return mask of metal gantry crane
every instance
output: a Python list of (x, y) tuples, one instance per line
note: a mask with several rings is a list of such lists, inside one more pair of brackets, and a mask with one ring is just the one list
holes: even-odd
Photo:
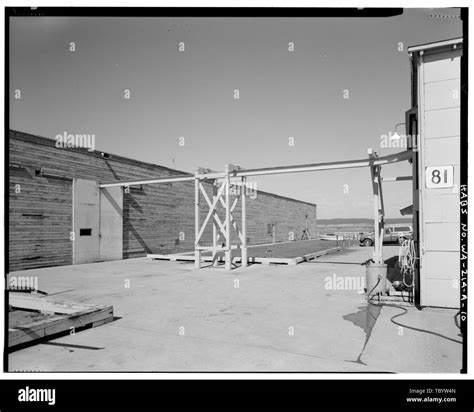
[[(370, 167), (374, 205), (374, 231), (375, 237), (373, 259), (376, 264), (383, 263), (382, 252), (384, 228), (384, 207), (382, 187), (382, 181), (390, 181), (411, 180), (413, 176), (405, 176), (389, 178), (382, 178), (381, 173), (382, 166), (405, 161), (411, 161), (414, 151), (409, 150), (381, 157), (369, 149), (369, 158), (365, 159), (283, 166), (248, 169), (242, 169), (238, 166), (226, 165), (224, 172), (207, 172), (199, 170), (195, 173), (191, 173), (158, 178), (109, 182), (99, 184), (100, 188), (177, 182), (194, 181), (195, 185), (195, 239), (194, 243), (195, 263), (195, 268), (201, 268), (202, 262), (202, 253), (208, 251), (212, 252), (212, 263), (216, 266), (219, 252), (224, 252), (226, 270), (232, 270), (232, 251), (240, 248), (242, 267), (246, 267), (248, 263), (246, 195), (248, 177), (283, 174)], [(212, 246), (200, 245), (204, 232), (211, 222), (213, 237)], [(239, 226), (234, 213), (240, 200), (241, 206), (241, 221)], [(205, 181), (212, 184), (212, 199), (207, 193), (203, 184)], [(232, 229), (238, 234), (239, 244), (232, 245)], [(240, 186), (237, 196), (231, 201), (231, 188)], [(207, 213), (201, 222), (201, 206), (207, 207)], [(222, 205), (224, 212), (224, 216), (219, 216), (218, 209)], [(219, 244), (221, 237), (225, 242)], [(201, 196), (205, 202), (201, 202)]]

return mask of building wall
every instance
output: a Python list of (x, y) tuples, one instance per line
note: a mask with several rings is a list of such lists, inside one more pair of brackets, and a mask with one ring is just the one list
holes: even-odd
[[(460, 212), (459, 205), (460, 157), (460, 63), (462, 52), (462, 43), (456, 49), (428, 50), (419, 58), (418, 85), (420, 138), (419, 150), (420, 162), (420, 252), (421, 256), (420, 269), (420, 306), (459, 307)], [(446, 167), (453, 167), (454, 173), (453, 186), (445, 188), (427, 188), (428, 173), (426, 167)]]
[[(66, 265), (72, 263), (72, 244), (70, 238), (70, 233), (72, 226), (72, 188), (71, 181), (60, 179), (47, 179), (34, 176), (34, 170), (29, 169), (23, 170), (10, 169), (9, 200), (9, 213), (8, 217), (9, 227), (9, 263), (11, 270), (47, 266)], [(31, 157), (29, 153), (25, 152), (25, 156)]]
[[(57, 149), (54, 140), (10, 130), (10, 151), (9, 155), (10, 171), (9, 212), (9, 271), (39, 267), (72, 264), (72, 178), (104, 182), (176, 175), (183, 172), (114, 155), (106, 161), (98, 152), (89, 152), (84, 149)], [(179, 182), (170, 184), (145, 185), (141, 188), (130, 188), (130, 193), (123, 192), (123, 258), (144, 256), (148, 253), (172, 253), (194, 250), (194, 182)], [(253, 196), (247, 196), (247, 235), (250, 244), (272, 243), (272, 235), (268, 233), (268, 224), (275, 224), (276, 241), (288, 241), (291, 237), (300, 238), (305, 225), (305, 218), (307, 214), (310, 233), (316, 233), (316, 205), (259, 191)], [(48, 177), (38, 176), (35, 171), (46, 168), (64, 176), (58, 177)], [(211, 244), (211, 230), (207, 229), (202, 244)], [(236, 221), (241, 222), (240, 205), (235, 211)], [(203, 206), (200, 219), (205, 218), (206, 210)], [(211, 193), (212, 187), (207, 184), (207, 192)]]

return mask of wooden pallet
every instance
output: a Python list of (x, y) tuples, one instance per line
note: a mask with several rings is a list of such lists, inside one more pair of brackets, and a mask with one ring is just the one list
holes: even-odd
[(54, 302), (46, 299), (46, 298), (11, 292), (9, 294), (9, 303), (12, 308), (23, 310), (28, 310), (51, 314), (50, 318), (31, 323), (14, 329), (9, 328), (9, 334), (8, 347), (11, 348), (15, 346), (57, 334), (63, 332), (69, 331), (88, 326), (95, 327), (113, 321), (113, 306), (82, 304), (66, 302)]
[(398, 306), (414, 306), (414, 299), (412, 295), (411, 298), (407, 291), (403, 292), (395, 291), (397, 290), (390, 289), (386, 294), (380, 295), (375, 296), (371, 301), (374, 303), (382, 303), (395, 304)]
[(295, 258), (297, 262), (296, 263), (312, 260), (330, 253), (337, 252), (341, 250), (341, 247), (337, 246), (335, 247), (319, 251), (309, 254), (305, 255), (301, 257)]
[[(272, 264), (278, 264), (295, 265), (302, 262), (314, 259), (329, 253), (340, 251), (341, 247), (334, 247), (298, 257), (292, 258), (262, 257), (249, 256), (248, 259), (249, 263)], [(148, 254), (147, 258), (154, 260), (183, 261), (195, 261), (194, 252), (185, 252), (187, 253), (173, 254)], [(213, 260), (211, 254), (205, 255), (203, 252), (202, 261), (207, 262), (212, 262)], [(237, 256), (233, 258), (233, 263), (241, 263), (241, 256)], [(220, 262), (224, 262), (223, 256), (218, 256), (217, 260)]]

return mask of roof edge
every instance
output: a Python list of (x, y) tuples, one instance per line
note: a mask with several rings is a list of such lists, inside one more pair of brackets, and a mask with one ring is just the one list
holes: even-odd
[(440, 41), (418, 45), (416, 45), (408, 47), (407, 51), (410, 53), (426, 50), (441, 47), (463, 43), (463, 38), (461, 37), (459, 38), (448, 39), (446, 40)]
[[(112, 157), (110, 161), (115, 162), (119, 162), (131, 164), (140, 167), (144, 167), (159, 171), (167, 171), (171, 177), (177, 175), (190, 173), (160, 165), (122, 156), (107, 152)], [(20, 131), (15, 129), (9, 129), (9, 133), (8, 140), (15, 139), (33, 144), (40, 144), (52, 147), (55, 147), (55, 140), (48, 137), (42, 136)], [(305, 204), (312, 207), (317, 207), (317, 203), (315, 203), (282, 195), (276, 193), (260, 190), (255, 190), (259, 193), (273, 197), (296, 202), (297, 203)], [(79, 148), (64, 148), (63, 150), (82, 154), (83, 155), (95, 157), (100, 157), (101, 150), (88, 151), (87, 149)], [(156, 176), (159, 177), (166, 177), (164, 176)]]

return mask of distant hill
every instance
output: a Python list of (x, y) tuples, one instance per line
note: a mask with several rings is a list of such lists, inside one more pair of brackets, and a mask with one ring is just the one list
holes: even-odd
[[(373, 219), (367, 218), (336, 218), (334, 219), (317, 219), (317, 224), (320, 225), (373, 225)], [(392, 223), (390, 224), (399, 223), (411, 223), (413, 219), (409, 218), (387, 218), (384, 223)]]

